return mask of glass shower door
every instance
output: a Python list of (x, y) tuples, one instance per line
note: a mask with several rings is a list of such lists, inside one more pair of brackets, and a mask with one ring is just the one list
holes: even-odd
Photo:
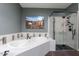
[(62, 17), (60, 16), (54, 17), (55, 19), (55, 36), (56, 44), (57, 48), (55, 49), (60, 50), (64, 47), (62, 47), (64, 44), (64, 21)]
[(54, 17), (55, 19), (55, 35), (56, 45), (56, 49), (59, 50), (76, 50), (77, 48), (77, 32), (76, 34), (77, 28), (77, 14), (75, 13), (73, 13), (69, 15), (64, 17), (65, 16), (60, 16)]

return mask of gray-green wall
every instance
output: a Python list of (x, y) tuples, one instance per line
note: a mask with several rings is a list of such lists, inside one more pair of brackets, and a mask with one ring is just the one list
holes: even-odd
[[(48, 16), (54, 11), (64, 11), (61, 9), (49, 9), (37, 8), (23, 8), (22, 11), (22, 29), (20, 29), (24, 32), (47, 32), (48, 28)], [(26, 16), (44, 16), (45, 17), (44, 24), (44, 29), (29, 29), (25, 28), (24, 24), (24, 20)]]
[(78, 3), (73, 3), (68, 7), (67, 6), (66, 11), (69, 12), (77, 12), (78, 10)]
[(12, 4), (4, 3), (0, 3), (0, 35), (14, 33), (22, 31), (21, 30), (21, 8), (19, 4), (11, 3)]
[(78, 10), (78, 3), (73, 3), (65, 9), (67, 15), (72, 13), (76, 13)]

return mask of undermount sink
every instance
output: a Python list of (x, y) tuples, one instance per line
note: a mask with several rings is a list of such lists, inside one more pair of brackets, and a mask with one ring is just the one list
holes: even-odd
[[(27, 41), (28, 40), (17, 40), (12, 42), (11, 42), (7, 44), (9, 47), (16, 48), (21, 48), (26, 46), (27, 44), (26, 45)], [(23, 42), (23, 43), (22, 44), (22, 42)]]

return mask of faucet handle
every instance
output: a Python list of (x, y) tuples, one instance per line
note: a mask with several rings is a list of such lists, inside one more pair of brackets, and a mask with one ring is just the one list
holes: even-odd
[(12, 34), (12, 40), (16, 39), (15, 38), (14, 34), (13, 36)]
[(8, 50), (4, 51), (3, 57), (4, 56), (6, 56), (8, 54), (9, 50)]
[(23, 37), (23, 34), (21, 34), (21, 37)]
[(47, 37), (47, 34), (45, 34), (45, 37)]
[(39, 34), (39, 37), (41, 37), (41, 34)]
[(35, 37), (35, 34), (33, 34), (33, 37)]
[(19, 34), (17, 34), (17, 38), (20, 38)]

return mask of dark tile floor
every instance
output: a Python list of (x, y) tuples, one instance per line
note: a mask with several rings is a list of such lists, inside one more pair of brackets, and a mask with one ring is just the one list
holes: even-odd
[(46, 54), (46, 56), (79, 56), (79, 51), (77, 51), (70, 47), (66, 45), (56, 45), (56, 51), (51, 51)]
[(79, 51), (51, 51), (47, 53), (46, 56), (79, 56)]
[(56, 50), (76, 50), (66, 45), (56, 45)]

